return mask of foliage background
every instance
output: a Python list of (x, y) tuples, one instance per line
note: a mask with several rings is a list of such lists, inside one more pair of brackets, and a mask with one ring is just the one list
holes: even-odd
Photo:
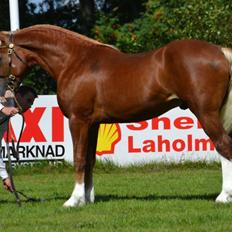
[[(44, 0), (38, 5), (33, 0), (20, 0), (20, 23), (21, 28), (40, 23), (40, 24), (47, 23), (57, 25), (86, 35), (100, 41), (114, 45), (123, 51), (133, 53), (147, 51), (161, 46), (173, 40), (187, 38), (204, 40), (220, 45), (232, 47), (232, 0), (201, 0), (197, 1), (193, 0), (126, 0), (123, 1), (117, 0)], [(39, 94), (51, 94), (55, 93), (56, 85), (52, 78), (49, 78), (47, 73), (35, 65), (27, 74), (24, 82), (35, 87)], [(9, 30), (9, 17), (8, 0), (2, 0), (0, 7), (0, 30)]]

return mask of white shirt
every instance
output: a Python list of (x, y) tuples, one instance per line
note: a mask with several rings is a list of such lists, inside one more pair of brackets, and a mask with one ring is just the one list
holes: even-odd
[(0, 112), (4, 107), (0, 102)]
[(0, 176), (2, 179), (3, 180), (7, 178), (8, 177), (8, 173), (7, 173), (5, 165), (3, 161), (2, 157), (0, 157)]

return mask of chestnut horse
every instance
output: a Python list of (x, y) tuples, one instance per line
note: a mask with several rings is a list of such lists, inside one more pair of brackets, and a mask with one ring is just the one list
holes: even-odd
[(12, 33), (0, 32), (1, 47), (0, 52), (0, 76), (7, 76), (11, 74), (19, 78), (32, 64), (38, 64), (52, 76), (57, 84), (57, 93), (58, 103), (64, 115), (68, 117), (73, 143), (73, 147), (75, 174), (75, 186), (71, 196), (64, 204), (65, 207), (79, 206), (89, 202), (94, 202), (93, 171), (99, 123), (126, 122), (134, 122), (155, 117), (175, 107), (188, 108), (196, 115), (205, 131), (210, 138), (221, 155), (223, 178), (222, 193), (216, 198), (217, 202), (232, 202), (232, 139), (229, 134), (232, 130), (232, 84), (231, 80), (232, 68), (232, 50), (202, 41), (192, 40), (180, 40), (174, 41), (156, 50), (139, 54), (126, 54), (109, 45), (104, 44), (70, 31), (52, 25), (35, 25)]

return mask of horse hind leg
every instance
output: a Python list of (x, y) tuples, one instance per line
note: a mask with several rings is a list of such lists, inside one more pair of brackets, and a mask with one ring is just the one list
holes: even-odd
[(219, 153), (219, 154), (225, 158), (225, 159), (230, 160), (232, 159), (232, 140), (231, 138), (223, 127), (221, 121), (220, 122), (219, 112), (217, 111), (214, 111), (210, 112), (204, 112), (200, 115), (197, 116), (204, 130), (209, 137), (212, 141), (213, 142), (216, 149)]
[[(231, 135), (232, 129), (232, 79), (231, 81), (232, 75), (232, 50), (228, 48), (222, 48), (222, 52), (224, 53), (226, 59), (228, 60), (230, 68), (230, 82), (228, 94), (227, 98), (221, 110), (220, 114), (223, 125), (223, 126), (229, 135), (231, 137), (232, 137), (232, 133)], [(222, 190), (218, 197), (216, 198), (216, 202), (223, 203), (227, 203), (232, 202), (232, 163), (230, 160), (226, 159), (223, 157), (221, 157), (222, 177)]]
[(198, 117), (206, 133), (210, 138), (214, 144), (216, 149), (219, 153), (221, 155), (222, 175), (222, 179), (223, 181), (222, 186), (222, 190), (218, 197), (216, 198), (216, 202), (227, 203), (232, 202), (232, 164), (231, 160), (232, 154), (232, 139), (227, 133), (223, 127), (220, 120), (219, 113), (217, 112), (209, 112), (203, 114)]
[[(227, 159), (223, 157), (221, 157), (222, 177), (222, 190), (218, 197), (216, 198), (216, 202), (223, 203), (227, 203), (232, 202), (232, 162)], [(231, 134), (232, 128), (232, 89), (230, 89), (227, 100), (223, 107), (222, 106), (221, 114), (221, 118), (223, 125), (225, 129), (229, 134), (230, 137), (232, 137), (232, 132)]]
[(221, 192), (216, 199), (216, 202), (219, 203), (228, 203), (232, 202), (232, 162), (228, 160), (223, 157), (221, 157), (222, 176), (222, 188)]
[[(221, 156), (222, 174), (222, 190), (218, 197), (216, 198), (216, 202), (225, 203), (232, 202), (232, 160), (231, 162), (232, 156), (232, 141), (231, 134), (229, 134), (232, 130), (232, 89), (231, 87), (225, 102), (219, 113), (219, 109), (217, 110), (211, 110), (207, 111), (201, 110), (197, 115), (205, 131), (208, 135), (214, 144), (216, 149)], [(211, 107), (207, 106), (211, 109), (217, 109), (217, 107)], [(200, 107), (204, 109), (208, 107)]]

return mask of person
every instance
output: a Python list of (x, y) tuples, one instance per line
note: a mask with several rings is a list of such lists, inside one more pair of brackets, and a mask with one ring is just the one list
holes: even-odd
[[(15, 115), (20, 112), (21, 113), (22, 113), (28, 110), (32, 105), (37, 97), (36, 91), (32, 88), (31, 87), (22, 85), (15, 92), (15, 97), (17, 102), (16, 106), (7, 106), (3, 103), (7, 100), (3, 98), (5, 97), (1, 97), (0, 106), (0, 119), (3, 121), (0, 126), (0, 140), (1, 142), (3, 137), (3, 136), (7, 129), (8, 124), (7, 120), (3, 120), (6, 119)], [(13, 191), (10, 179), (6, 170), (5, 164), (4, 164), (2, 156), (2, 148), (0, 151), (0, 176), (3, 182), (3, 185), (6, 190)], [(0, 142), (0, 148), (2, 147), (2, 143)]]

